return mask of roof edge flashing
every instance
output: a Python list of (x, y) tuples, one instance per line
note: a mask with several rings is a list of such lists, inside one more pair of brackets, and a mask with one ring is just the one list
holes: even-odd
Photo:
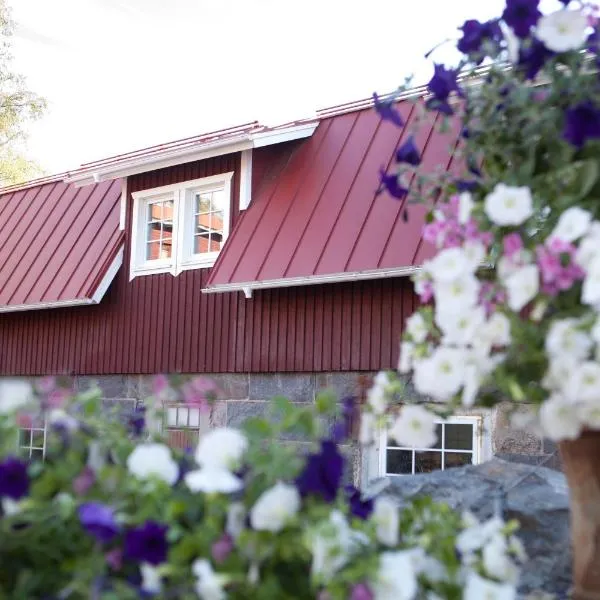
[(238, 291), (242, 291), (246, 298), (251, 298), (254, 290), (279, 288), (284, 287), (294, 287), (332, 283), (337, 283), (398, 277), (408, 277), (420, 271), (422, 267), (414, 266), (409, 266), (385, 269), (378, 269), (302, 277), (283, 278), (268, 280), (210, 285), (202, 289), (202, 293), (218, 293)]
[(156, 152), (149, 156), (142, 155), (122, 160), (109, 165), (89, 167), (66, 174), (64, 179), (65, 183), (71, 183), (79, 187), (102, 181), (119, 178), (213, 157), (305, 138), (312, 136), (318, 125), (318, 121), (311, 122), (270, 129), (258, 132), (245, 132), (237, 136), (221, 140), (215, 140), (208, 142), (201, 142), (182, 148), (168, 149), (163, 152)]

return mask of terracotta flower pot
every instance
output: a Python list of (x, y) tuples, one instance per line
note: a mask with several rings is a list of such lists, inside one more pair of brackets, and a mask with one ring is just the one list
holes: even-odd
[(571, 532), (573, 552), (573, 600), (600, 600), (600, 431), (585, 431), (578, 440), (560, 442), (560, 449), (564, 471), (568, 481), (570, 497)]

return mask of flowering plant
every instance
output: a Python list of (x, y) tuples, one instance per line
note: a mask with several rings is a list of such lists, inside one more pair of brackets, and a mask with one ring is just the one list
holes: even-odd
[[(400, 510), (390, 497), (365, 498), (347, 479), (345, 454), (352, 404), (348, 399), (341, 408), (332, 397), (322, 393), (313, 405), (299, 408), (283, 398), (273, 400), (273, 419), (247, 419), (242, 430), (218, 427), (202, 436), (196, 448), (185, 452), (170, 449), (159, 433), (150, 434), (142, 411), (125, 420), (107, 419), (100, 409), (100, 392), (91, 390), (68, 401), (62, 393), (60, 403), (45, 388), (36, 399), (25, 382), (3, 381), (0, 396), (0, 598), (84, 598), (121, 599), (146, 597), (215, 600), (227, 598), (300, 598), (378, 600), (514, 598), (522, 550), (511, 524), (494, 517), (484, 523), (423, 498)], [(44, 460), (27, 462), (14, 452), (18, 428), (42, 416), (49, 423)], [(148, 399), (148, 416), (159, 414), (155, 399)], [(307, 451), (303, 455), (291, 440), (299, 437)], [(322, 425), (336, 415), (338, 420), (330, 432)]]
[[(436, 403), (431, 410), (445, 415), (459, 407), (490, 406), (509, 399), (513, 407), (534, 404), (542, 434), (556, 441), (576, 439), (585, 429), (600, 430), (600, 103), (597, 7), (585, 2), (563, 0), (561, 9), (542, 15), (538, 0), (508, 0), (500, 18), (485, 23), (465, 21), (457, 46), (463, 57), (455, 70), (436, 64), (423, 111), (458, 133), (454, 161), (465, 169), (459, 178), (455, 167), (442, 174), (425, 172), (419, 147), (412, 135), (397, 151), (398, 172), (382, 175), (382, 185), (396, 198), (431, 202), (423, 237), (437, 250), (414, 277), (415, 289), (424, 305), (406, 321), (398, 372), (412, 375), (416, 391)], [(435, 442), (434, 420), (424, 408), (393, 427), (400, 444), (421, 446)], [(384, 118), (398, 121), (399, 114), (392, 101), (376, 99), (376, 106)], [(380, 398), (390, 391), (391, 379), (372, 393)], [(514, 411), (514, 425), (523, 425), (523, 411)]]

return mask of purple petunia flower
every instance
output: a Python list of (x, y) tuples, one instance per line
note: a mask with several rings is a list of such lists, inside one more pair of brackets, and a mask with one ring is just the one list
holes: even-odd
[[(457, 44), (458, 50), (464, 54), (478, 54), (482, 49), (482, 44), (487, 40), (498, 42), (502, 37), (502, 33), (499, 24), (497, 20), (492, 20), (482, 23), (475, 19), (471, 19), (466, 21), (460, 29), (464, 34)], [(476, 62), (479, 63), (483, 60), (483, 56), (478, 56)]]
[(146, 562), (152, 565), (157, 565), (165, 561), (167, 557), (168, 547), (166, 536), (168, 526), (149, 520), (142, 525), (128, 530), (125, 535), (125, 555), (127, 558), (141, 562)]
[(229, 534), (225, 533), (217, 540), (212, 544), (211, 549), (211, 555), (215, 563), (219, 564), (225, 561), (232, 552), (234, 548), (233, 538)]
[(313, 454), (308, 457), (304, 470), (297, 479), (296, 483), (299, 491), (302, 496), (313, 495), (321, 496), (326, 502), (334, 502), (341, 484), (344, 464), (344, 459), (338, 451), (336, 444), (330, 440), (325, 440), (321, 442), (321, 449), (319, 453)]
[(600, 110), (590, 100), (579, 104), (567, 110), (565, 118), (565, 125), (563, 131), (563, 138), (577, 148), (581, 148), (588, 139), (600, 138)]
[(345, 489), (349, 504), (351, 513), (358, 518), (365, 520), (371, 515), (374, 505), (374, 501), (371, 499), (363, 499), (361, 492), (352, 485), (348, 485)]
[(377, 196), (385, 190), (393, 197), (400, 200), (406, 197), (408, 193), (408, 189), (404, 188), (398, 181), (398, 176), (394, 174), (387, 174), (382, 168), (380, 171), (380, 187), (377, 192)]
[(29, 480), (27, 470), (27, 464), (19, 459), (13, 457), (9, 457), (0, 463), (0, 497), (7, 497), (14, 500), (18, 500), (27, 494), (29, 490)]
[(404, 127), (404, 122), (398, 110), (394, 106), (394, 100), (387, 100), (381, 101), (377, 93), (373, 93), (373, 100), (375, 109), (383, 121), (384, 119), (399, 127)]
[(356, 398), (351, 396), (343, 399), (342, 402), (342, 409), (341, 420), (337, 421), (332, 429), (332, 439), (338, 443), (344, 440), (350, 436), (352, 432), (353, 421), (356, 415)]
[(511, 27), (518, 38), (527, 38), (532, 27), (536, 25), (541, 13), (538, 8), (539, 0), (507, 0), (505, 9), (502, 16), (507, 25)]
[(404, 144), (396, 151), (396, 161), (402, 163), (406, 163), (417, 167), (421, 161), (421, 157), (413, 136), (411, 134)]
[(479, 183), (477, 181), (460, 179), (455, 182), (458, 193), (467, 192), (471, 192), (475, 191), (479, 187)]
[(519, 56), (519, 66), (524, 69), (525, 77), (532, 81), (544, 66), (547, 60), (553, 57), (555, 53), (547, 49), (545, 45), (540, 40), (534, 40), (528, 47), (521, 50)]
[(353, 586), (350, 597), (350, 600), (373, 600), (374, 596), (368, 585), (364, 583), (358, 583)]
[(90, 502), (79, 505), (78, 514), (81, 524), (85, 530), (99, 541), (105, 543), (111, 541), (119, 533), (119, 527), (115, 520), (113, 508), (104, 504), (95, 502)]
[(133, 413), (129, 416), (128, 423), (129, 430), (133, 433), (134, 436), (139, 437), (143, 433), (145, 426), (145, 419), (146, 407), (142, 406), (139, 406), (134, 409)]
[(453, 91), (459, 92), (461, 91), (457, 82), (458, 70), (452, 69), (447, 69), (444, 65), (438, 64), (434, 64), (434, 74), (428, 85), (428, 91), (437, 99), (442, 101), (447, 99)]

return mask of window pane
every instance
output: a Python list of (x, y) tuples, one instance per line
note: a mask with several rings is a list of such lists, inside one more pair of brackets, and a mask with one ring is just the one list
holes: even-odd
[(30, 456), (32, 460), (43, 460), (43, 449), (33, 449)]
[(211, 218), (211, 222), (210, 224), (213, 231), (214, 232), (222, 233), (223, 231), (224, 217), (224, 213), (219, 211), (212, 213)]
[(188, 425), (188, 409), (186, 408), (180, 407), (179, 409), (178, 407), (177, 424), (179, 426), (184, 426), (184, 427)]
[(206, 233), (195, 236), (194, 252), (197, 254), (204, 253), (208, 253), (209, 249), (210, 234)]
[(211, 208), (212, 211), (223, 211), (225, 207), (225, 194), (223, 189), (217, 190), (212, 193), (212, 197)]
[(160, 258), (164, 259), (166, 258), (170, 258), (172, 253), (172, 242), (170, 238), (166, 239), (163, 239), (161, 245), (160, 254)]
[(450, 423), (445, 425), (445, 449), (472, 450), (473, 432), (473, 425), (467, 424)]
[(177, 408), (173, 407), (169, 407), (167, 413), (167, 425), (172, 427), (176, 425), (177, 419)]
[(43, 448), (44, 446), (44, 431), (42, 430), (32, 430), (32, 447)]
[(200, 409), (198, 408), (190, 408), (189, 411), (189, 421), (188, 425), (191, 427), (199, 427), (200, 423)]
[(472, 453), (445, 453), (444, 457), (445, 461), (445, 469), (467, 465), (472, 463)]
[(149, 224), (148, 224), (146, 241), (150, 242), (151, 241), (155, 241), (160, 240), (162, 233), (161, 222), (154, 222)]
[(160, 245), (161, 247), (160, 241), (154, 241), (156, 242), (151, 242), (147, 244), (146, 256), (146, 260), (157, 260), (160, 256)]
[(412, 451), (408, 450), (393, 450), (389, 449), (387, 452), (387, 474), (412, 474)]
[(432, 471), (442, 469), (441, 452), (415, 452), (415, 473), (428, 473)]
[(205, 213), (210, 211), (212, 203), (211, 201), (212, 197), (212, 193), (196, 193), (195, 210), (196, 213)]

